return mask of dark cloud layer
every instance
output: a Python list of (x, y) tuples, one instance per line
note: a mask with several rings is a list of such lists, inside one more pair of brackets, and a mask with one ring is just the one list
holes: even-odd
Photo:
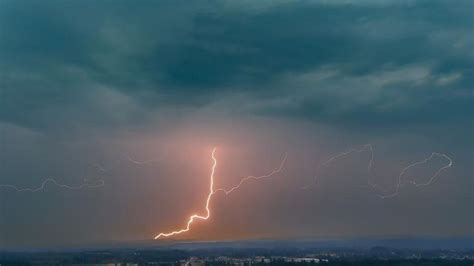
[[(456, 159), (453, 182), (446, 181), (430, 195), (445, 193), (460, 202), (424, 199), (417, 201), (418, 207), (429, 205), (421, 216), (407, 206), (417, 199), (416, 192), (409, 194), (409, 199), (389, 203), (389, 209), (365, 195), (355, 203), (377, 209), (380, 215), (366, 209), (347, 210), (338, 200), (310, 196), (281, 189), (293, 185), (282, 181), (274, 185), (280, 196), (262, 193), (262, 208), (282, 222), (260, 234), (271, 221), (262, 216), (253, 216), (256, 226), (234, 226), (244, 236), (345, 235), (415, 234), (472, 235), (472, 214), (466, 214), (473, 196), (465, 188), (472, 184), (473, 117), (474, 21), (472, 1), (374, 1), (370, 0), (298, 1), (141, 1), (121, 0), (47, 1), (5, 0), (0, 2), (0, 61), (1, 75), (0, 124), (2, 128), (1, 183), (13, 182), (26, 185), (40, 182), (39, 176), (68, 176), (64, 181), (75, 182), (73, 176), (89, 175), (91, 162), (112, 162), (123, 151), (134, 151), (144, 157), (156, 155), (156, 150), (182, 148), (189, 154), (170, 153), (183, 161), (180, 165), (168, 161), (162, 169), (140, 170), (139, 174), (158, 178), (130, 185), (128, 175), (138, 175), (133, 167), (123, 167), (102, 194), (87, 193), (83, 204), (78, 195), (69, 196), (67, 203), (79, 209), (78, 214), (96, 217), (81, 230), (100, 233), (94, 241), (135, 239), (153, 234), (158, 226), (170, 226), (189, 212), (191, 207), (170, 193), (157, 195), (150, 187), (162, 186), (173, 192), (183, 188), (183, 176), (206, 175), (208, 147), (218, 144), (236, 153), (248, 170), (262, 171), (235, 147), (265, 155), (262, 163), (271, 167), (284, 150), (290, 150), (295, 158), (286, 175), (306, 180), (315, 174), (314, 157), (320, 161), (352, 145), (374, 142), (380, 146), (382, 158), (378, 157), (382, 177), (393, 176), (396, 169), (435, 150), (448, 153)], [(75, 218), (67, 218), (65, 207), (57, 203), (54, 192), (42, 204), (53, 207), (49, 219), (27, 204), (35, 197), (5, 196), (10, 204), (4, 211), (12, 218), (1, 223), (6, 246), (43, 245), (67, 242), (60, 233), (29, 227), (19, 214), (10, 214), (16, 208), (27, 211), (45, 227), (50, 220), (63, 221), (59, 227), (66, 232)], [(300, 218), (291, 202), (295, 194), (301, 195), (295, 200), (308, 208), (330, 213), (325, 219), (314, 213), (296, 230), (291, 226), (298, 222), (285, 215)], [(216, 238), (233, 234), (224, 230), (226, 224), (246, 224), (239, 215), (222, 220)], [(383, 225), (371, 230), (354, 217), (359, 210)], [(353, 164), (336, 173), (348, 180), (362, 180), (363, 170), (352, 174)], [(408, 231), (398, 226), (405, 210), (416, 221)], [(334, 219), (347, 220), (351, 213), (356, 228), (333, 225)], [(199, 201), (203, 195), (194, 195), (192, 186), (186, 190), (188, 200)], [(423, 214), (438, 220), (427, 228), (423, 226)], [(82, 233), (74, 231), (77, 242), (87, 242)], [(110, 226), (107, 215), (116, 215), (118, 221)], [(326, 195), (344, 193), (335, 188), (327, 190)], [(176, 213), (171, 210), (170, 202), (183, 209)], [(224, 202), (238, 208), (239, 199)], [(131, 209), (138, 218), (130, 220), (127, 214)], [(270, 200), (276, 200), (283, 210), (274, 208)], [(436, 204), (445, 207), (446, 211), (437, 213)], [(190, 163), (182, 173), (174, 169)], [(39, 236), (37, 242), (31, 240), (31, 235)], [(401, 217), (392, 217), (389, 210)], [(189, 159), (192, 154), (200, 160)], [(204, 235), (211, 230), (203, 228)]]
[[(380, 4), (364, 3), (334, 3), (299, 1), (259, 7), (256, 3), (241, 6), (231, 2), (209, 1), (182, 3), (160, 1), (135, 4), (125, 1), (104, 2), (24, 1), (5, 1), (2, 10), (2, 23), (4, 30), (1, 46), (3, 67), (10, 107), (6, 109), (6, 119), (27, 121), (36, 115), (35, 109), (56, 104), (68, 105), (87, 94), (94, 94), (94, 88), (104, 86), (132, 97), (147, 109), (152, 110), (168, 105), (179, 104), (192, 108), (211, 104), (222, 97), (227, 97), (231, 103), (235, 93), (250, 99), (258, 113), (301, 116), (318, 121), (358, 122), (365, 123), (448, 120), (454, 117), (468, 119), (472, 102), (472, 43), (472, 3), (465, 1), (451, 3), (444, 1), (424, 1)], [(328, 69), (334, 72), (330, 77), (304, 83), (292, 80), (293, 76), (323, 72)], [(280, 105), (267, 108), (266, 101), (291, 100), (291, 106)], [(371, 99), (356, 101), (367, 94), (374, 95)], [(334, 104), (347, 108), (333, 108)], [(86, 104), (96, 104), (86, 100)]]

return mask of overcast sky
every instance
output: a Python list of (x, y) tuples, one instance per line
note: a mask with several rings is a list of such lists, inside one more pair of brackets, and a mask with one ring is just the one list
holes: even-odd
[[(104, 186), (70, 190), (48, 182), (40, 192), (18, 192), (9, 187), (0, 187), (0, 247), (41, 247), (150, 239), (158, 233), (183, 227), (190, 213), (205, 213), (204, 205), (208, 190), (212, 148), (217, 147), (218, 166), (215, 178), (220, 187), (231, 187), (246, 175), (263, 175), (278, 167), (286, 153), (287, 160), (281, 172), (267, 179), (248, 182), (230, 196), (214, 195), (211, 204), (213, 212), (210, 221), (196, 223), (183, 239), (211, 240), (258, 238), (336, 238), (378, 236), (472, 236), (474, 220), (473, 208), (473, 109), (474, 9), (472, 1), (329, 0), (301, 1), (238, 1), (234, 0), (182, 1), (83, 0), (79, 1), (47, 0), (2, 0), (0, 4), (0, 65), (1, 69), (0, 128), (0, 183), (25, 188), (38, 188), (47, 177), (71, 186), (91, 185), (103, 180)], [(395, 198), (380, 199), (380, 194), (394, 192), (400, 171), (411, 163), (427, 158), (433, 152), (445, 154), (454, 161), (452, 167), (443, 170), (429, 186), (415, 186), (406, 181)], [(439, 156), (411, 170), (402, 178), (407, 181), (427, 182), (436, 171), (447, 164), (447, 159)], [(333, 156), (369, 143), (374, 147), (373, 171), (367, 172), (371, 154), (367, 151), (349, 154), (323, 167), (318, 166)], [(301, 190), (309, 183), (312, 189)]]

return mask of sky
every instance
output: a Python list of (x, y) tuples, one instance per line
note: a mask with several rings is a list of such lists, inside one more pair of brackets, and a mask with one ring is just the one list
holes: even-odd
[[(216, 187), (230, 188), (247, 176), (265, 175), (277, 168), (287, 156), (281, 171), (267, 178), (245, 182), (238, 190), (226, 196), (218, 192), (211, 198), (211, 219), (193, 223), (190, 232), (179, 235), (178, 239), (213, 240), (305, 238), (310, 239), (404, 236), (470, 237), (474, 234), (473, 191), (474, 156), (473, 125), (474, 8), (472, 1), (347, 0), (261, 1), (209, 0), (205, 1), (59, 0), (2, 0), (0, 6), (0, 248), (48, 247), (130, 242), (151, 239), (157, 234), (185, 227), (188, 217), (195, 212), (204, 215), (212, 165), (211, 150), (216, 147)], [(429, 186), (416, 186), (408, 181), (427, 182), (440, 169), (448, 164), (446, 157), (438, 156), (407, 170), (397, 191), (398, 177), (404, 167), (429, 157), (432, 152), (443, 154), (452, 160), (452, 166), (442, 170)], [(362, 147), (369, 143), (374, 150), (372, 165), (368, 171), (371, 155), (368, 149), (342, 156), (326, 164), (333, 156)], [(25, 188), (43, 188), (37, 191), (17, 191)], [(380, 198), (396, 191), (397, 196)]]

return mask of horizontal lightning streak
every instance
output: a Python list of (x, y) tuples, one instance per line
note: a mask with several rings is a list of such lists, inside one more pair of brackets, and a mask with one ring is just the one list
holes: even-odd
[(451, 167), (453, 163), (452, 159), (445, 154), (437, 153), (432, 153), (429, 157), (417, 162), (411, 164), (404, 168), (400, 173), (398, 177), (398, 180), (395, 191), (391, 194), (385, 195), (378, 195), (382, 198), (390, 198), (395, 196), (398, 195), (400, 188), (403, 184), (403, 182), (402, 178), (406, 172), (406, 171), (415, 166), (423, 164), (429, 161), (435, 157), (436, 156), (442, 157), (446, 159), (448, 162), (448, 164), (438, 169), (430, 178), (427, 183), (418, 183), (415, 181), (409, 181), (409, 183), (411, 183), (415, 185), (416, 186), (426, 186), (431, 185), (433, 181), (439, 174), (443, 170)]
[[(96, 188), (104, 186), (105, 184), (104, 180), (101, 178), (94, 182), (89, 182), (86, 178), (86, 182), (82, 184), (77, 186), (73, 186), (59, 183), (59, 182), (52, 178), (48, 178), (43, 181), (39, 187), (35, 188), (20, 188), (17, 186), (9, 184), (0, 184), (0, 189), (3, 188), (12, 189), (18, 192), (37, 192), (41, 191), (45, 189), (47, 184), (51, 183), (61, 188), (72, 190), (77, 190), (85, 188)], [(149, 164), (155, 162), (159, 162), (163, 158), (155, 158), (149, 159), (145, 161), (139, 161), (132, 159), (129, 155), (124, 154), (123, 156), (130, 162), (135, 164), (142, 165)], [(107, 169), (96, 163), (92, 165), (102, 172), (107, 172)]]
[[(360, 149), (352, 149), (345, 152), (340, 153), (332, 157), (320, 164), (318, 166), (316, 171), (317, 173), (314, 178), (314, 183), (318, 183), (317, 182), (319, 178), (319, 170), (324, 167), (328, 165), (342, 157), (349, 155), (353, 153), (360, 153), (364, 151), (368, 148), (370, 149), (371, 153), (371, 158), (369, 162), (368, 169), (370, 172), (373, 162), (374, 155), (371, 144), (366, 144)], [(302, 189), (308, 189), (312, 187), (312, 185), (307, 185), (302, 187)]]
[(125, 153), (123, 153), (118, 159), (114, 160), (110, 167), (105, 167), (104, 165), (97, 163), (92, 164), (96, 169), (102, 172), (108, 172), (112, 169), (119, 165), (124, 160), (130, 163), (142, 166), (145, 165), (162, 162), (165, 159), (162, 157), (157, 157), (149, 159), (142, 161), (140, 161), (131, 157), (131, 156)]
[[(453, 163), (452, 159), (445, 154), (439, 153), (434, 152), (428, 157), (420, 161), (415, 162), (409, 165), (402, 169), (398, 176), (397, 183), (393, 192), (384, 194), (380, 194), (377, 196), (383, 199), (395, 197), (399, 194), (400, 189), (404, 184), (403, 177), (409, 169), (418, 165), (424, 164), (431, 160), (436, 156), (444, 158), (449, 162), (446, 165), (438, 169), (430, 178), (427, 182), (423, 183), (418, 183), (415, 181), (407, 181), (411, 183), (416, 186), (426, 186), (431, 185), (437, 176), (444, 170), (451, 167)], [(372, 182), (370, 178), (372, 174), (375, 154), (372, 144), (367, 144), (358, 149), (352, 149), (348, 151), (340, 153), (330, 158), (319, 165), (317, 169), (318, 173), (321, 168), (326, 166), (330, 164), (340, 158), (349, 155), (353, 153), (361, 153), (365, 151), (370, 151), (370, 157), (367, 169), (369, 177), (368, 180), (368, 185), (380, 192), (385, 190)], [(302, 189), (307, 189), (311, 188), (311, 184), (306, 186), (302, 187)], [(318, 174), (314, 177), (315, 184), (318, 180), (319, 175)]]
[(35, 188), (20, 188), (14, 185), (6, 184), (0, 184), (0, 188), (7, 188), (12, 189), (18, 192), (37, 192), (41, 191), (45, 189), (47, 183), (51, 183), (57, 186), (58, 187), (67, 189), (72, 190), (77, 190), (85, 188), (96, 188), (104, 186), (105, 182), (101, 179), (100, 179), (96, 182), (92, 184), (88, 182), (86, 182), (80, 185), (76, 186), (72, 186), (64, 184), (59, 183), (59, 182), (52, 178), (48, 178), (43, 181), (39, 187)]
[(227, 195), (238, 189), (246, 182), (250, 180), (257, 180), (270, 177), (278, 173), (282, 170), (287, 158), (287, 154), (285, 154), (283, 159), (280, 164), (278, 168), (273, 170), (269, 173), (261, 176), (248, 176), (244, 178), (242, 178), (238, 184), (234, 186), (227, 190), (223, 188), (219, 188), (216, 192), (221, 191), (225, 193), (225, 195)]
[(141, 165), (145, 165), (153, 163), (162, 161), (164, 159), (161, 157), (153, 158), (143, 161), (139, 161), (132, 158), (128, 155), (127, 154), (123, 154), (124, 158), (125, 158), (130, 162), (134, 164)]

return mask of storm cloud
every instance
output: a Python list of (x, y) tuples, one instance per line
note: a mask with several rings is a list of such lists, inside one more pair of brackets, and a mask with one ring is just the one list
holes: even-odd
[[(226, 217), (205, 228), (199, 227), (191, 238), (221, 239), (251, 237), (406, 235), (413, 234), (455, 236), (472, 235), (472, 189), (473, 113), (474, 8), (472, 1), (239, 1), (225, 0), (203, 1), (26, 1), (5, 0), (0, 6), (0, 62), (1, 74), (0, 124), (2, 134), (0, 183), (31, 186), (50, 176), (62, 177), (64, 182), (79, 182), (83, 176), (103, 176), (96, 166), (109, 167), (105, 188), (69, 193), (51, 187), (52, 193), (29, 195), (0, 190), (4, 202), (1, 208), (0, 237), (2, 246), (47, 246), (62, 243), (83, 243), (118, 240), (125, 241), (147, 238), (163, 227), (170, 228), (193, 210), (200, 208), (206, 190), (210, 147), (217, 145), (224, 159), (222, 174), (230, 184), (241, 176), (263, 172), (277, 165), (285, 151), (289, 156), (286, 171), (267, 187), (257, 184), (241, 192), (248, 197), (234, 195), (216, 206), (216, 216)], [(336, 154), (367, 142), (377, 146), (377, 173), (390, 188), (399, 170), (411, 162), (422, 159), (434, 151), (448, 153), (456, 163), (435, 185), (423, 191), (408, 189), (408, 195), (389, 201), (381, 201), (371, 196), (371, 191), (353, 191), (348, 187), (360, 187), (366, 180), (367, 154), (355, 155), (324, 171), (329, 184), (326, 191), (300, 192), (299, 187), (313, 179), (318, 163)], [(139, 168), (121, 162), (124, 152), (144, 159), (159, 156), (166, 158), (162, 163)], [(253, 210), (241, 210), (252, 200), (258, 200)], [(370, 217), (376, 225), (366, 225), (359, 217)], [(423, 217), (430, 217), (434, 221), (427, 226)], [(226, 209), (239, 209), (233, 214), (224, 213)], [(348, 184), (344, 189), (336, 185), (340, 182)], [(97, 235), (86, 239), (84, 232)], [(413, 223), (402, 220), (403, 216), (409, 217)], [(83, 216), (91, 217), (89, 221), (81, 221)], [(346, 206), (349, 199), (354, 206)]]

